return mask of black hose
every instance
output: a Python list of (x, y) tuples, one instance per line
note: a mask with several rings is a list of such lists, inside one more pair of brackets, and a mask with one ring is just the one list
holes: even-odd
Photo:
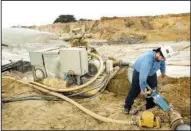
[(108, 78), (105, 85), (97, 91), (97, 93), (91, 96), (89, 96), (83, 99), (91, 99), (96, 97), (102, 93), (106, 88), (109, 82), (115, 75), (119, 70), (120, 68), (114, 73), (114, 75)]
[(55, 101), (63, 101), (63, 100), (56, 97), (50, 96), (23, 96), (25, 97), (20, 97), (6, 98), (2, 99), (3, 104), (4, 103), (13, 102), (19, 101), (32, 100), (40, 100)]
[[(76, 93), (70, 95), (66, 95), (69, 97), (78, 96), (82, 96), (83, 98), (84, 94), (83, 96), (82, 94), (90, 91), (95, 89), (102, 88), (102, 85), (100, 88), (100, 85), (105, 84), (107, 81), (107, 79), (105, 80), (101, 83), (99, 83), (101, 84), (96, 87), (92, 88), (91, 88), (87, 90)], [(86, 97), (86, 96), (85, 95), (85, 97)]]
[[(55, 97), (49, 96), (23, 96), (25, 97), (20, 97), (6, 98), (2, 99), (3, 104), (4, 103), (13, 102), (19, 101), (34, 100), (43, 100), (52, 101), (56, 101), (63, 100)], [(82, 94), (84, 93), (101, 87), (99, 86), (92, 88), (88, 90), (82, 91), (74, 94), (68, 95), (66, 96), (71, 97), (73, 97), (78, 99), (82, 99), (91, 97), (95, 95), (95, 94), (91, 96), (88, 96)], [(105, 80), (100, 84), (105, 84), (107, 79)]]
[(82, 96), (83, 99), (92, 99), (96, 97), (102, 93), (105, 89), (106, 88), (108, 83), (110, 80), (111, 79), (107, 79), (106, 83), (103, 87), (98, 90), (96, 94), (89, 96)]

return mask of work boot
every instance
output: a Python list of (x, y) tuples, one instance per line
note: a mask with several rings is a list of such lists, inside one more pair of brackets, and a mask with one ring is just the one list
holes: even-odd
[(139, 111), (143, 111), (146, 110), (146, 106), (144, 105), (142, 105), (134, 109), (132, 109), (129, 113), (129, 114), (134, 115), (138, 113)]
[(130, 108), (124, 108), (124, 112), (125, 114), (129, 114), (130, 110)]

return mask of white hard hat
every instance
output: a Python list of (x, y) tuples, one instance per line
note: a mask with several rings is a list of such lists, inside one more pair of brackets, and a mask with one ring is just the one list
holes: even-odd
[(161, 52), (163, 55), (165, 59), (167, 59), (171, 57), (171, 56), (175, 54), (172, 48), (173, 47), (167, 46), (161, 46)]

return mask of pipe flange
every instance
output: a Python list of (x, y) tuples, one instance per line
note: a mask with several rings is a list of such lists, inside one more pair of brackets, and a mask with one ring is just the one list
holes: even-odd
[(182, 124), (186, 124), (190, 126), (190, 121), (188, 120), (184, 120), (186, 119), (182, 120), (184, 119), (177, 119), (177, 120), (172, 123), (171, 122), (170, 129), (171, 130), (176, 130), (179, 125)]

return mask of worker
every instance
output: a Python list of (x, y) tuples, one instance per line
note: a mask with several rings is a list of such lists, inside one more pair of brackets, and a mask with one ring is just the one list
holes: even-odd
[(131, 108), (137, 96), (141, 93), (141, 94), (145, 99), (146, 97), (146, 104), (139, 110), (149, 109), (155, 107), (155, 103), (153, 102), (153, 98), (147, 98), (146, 96), (152, 93), (147, 87), (149, 87), (152, 89), (158, 88), (157, 87), (157, 76), (156, 72), (160, 69), (162, 77), (163, 78), (167, 77), (166, 76), (166, 67), (165, 60), (169, 58), (174, 54), (173, 49), (169, 46), (162, 46), (158, 48), (147, 52), (141, 55), (135, 62), (133, 66), (134, 68), (132, 79), (131, 87), (126, 98), (124, 108), (125, 113), (130, 114), (132, 113)]

